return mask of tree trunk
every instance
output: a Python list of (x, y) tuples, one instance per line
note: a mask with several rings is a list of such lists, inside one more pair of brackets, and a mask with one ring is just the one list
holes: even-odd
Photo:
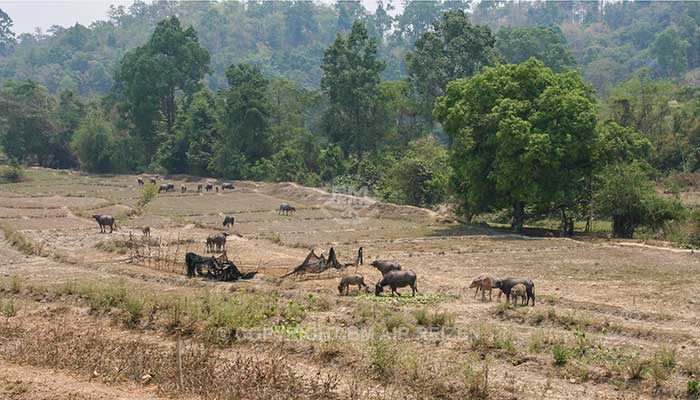
[(619, 238), (627, 238), (631, 239), (633, 236), (635, 228), (635, 224), (628, 219), (622, 216), (613, 216), (613, 236)]
[(513, 205), (513, 216), (511, 229), (515, 232), (520, 233), (523, 231), (523, 228), (525, 216), (525, 212), (524, 208), (525, 206), (523, 202), (515, 202)]
[(567, 228), (568, 222), (565, 209), (563, 206), (561, 209), (561, 216), (560, 233), (561, 237), (566, 236), (568, 230)]

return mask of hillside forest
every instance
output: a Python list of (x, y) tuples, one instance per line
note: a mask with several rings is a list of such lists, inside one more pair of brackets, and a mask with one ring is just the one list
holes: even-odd
[(92, 173), (140, 173), (177, 174), (266, 181), (290, 181), (354, 193), (360, 190), (387, 201), (424, 207), (448, 206), (466, 222), (486, 219), (522, 232), (526, 224), (553, 226), (564, 234), (579, 230), (593, 231), (604, 220), (614, 236), (630, 238), (645, 235), (700, 246), (699, 213), (679, 201), (683, 187), (695, 184), (700, 165), (700, 2), (584, 1), (404, 1), (399, 13), (391, 2), (379, 1), (375, 10), (366, 10), (360, 2), (242, 2), (136, 1), (129, 7), (110, 7), (107, 20), (16, 35), (11, 16), (0, 9), (0, 143), (5, 163), (4, 180), (19, 180), (23, 166), (78, 169)]

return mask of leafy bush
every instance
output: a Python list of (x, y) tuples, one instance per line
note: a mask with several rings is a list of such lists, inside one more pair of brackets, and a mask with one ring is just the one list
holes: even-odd
[(145, 185), (144, 186), (142, 192), (141, 197), (138, 202), (138, 206), (141, 208), (145, 207), (147, 204), (157, 197), (158, 193), (158, 189), (155, 184), (150, 183)]
[(555, 364), (559, 366), (564, 365), (568, 361), (569, 355), (569, 351), (564, 345), (560, 343), (556, 343), (552, 348), (553, 356)]
[(14, 183), (21, 182), (24, 178), (24, 174), (22, 169), (20, 165), (15, 162), (11, 162), (10, 165), (2, 167), (0, 170), (0, 180), (3, 182)]
[(647, 176), (646, 168), (644, 164), (636, 162), (628, 164), (615, 164), (606, 168), (599, 176), (600, 184), (595, 196), (599, 214), (611, 217), (613, 222), (613, 234), (617, 237), (632, 238), (637, 227), (645, 226), (653, 230), (661, 227), (668, 221), (678, 218), (682, 215), (682, 208), (679, 203), (659, 196)]

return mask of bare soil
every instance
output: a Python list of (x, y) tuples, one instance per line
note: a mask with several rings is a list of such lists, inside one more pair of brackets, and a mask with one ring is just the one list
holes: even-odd
[[(445, 222), (451, 219), (432, 211), (331, 194), (293, 184), (235, 182), (236, 190), (216, 193), (195, 193), (197, 181), (186, 179), (164, 181), (187, 185), (190, 192), (161, 194), (141, 211), (136, 206), (141, 193), (134, 176), (90, 176), (43, 169), (28, 170), (28, 182), (0, 186), (0, 222), (41, 248), (41, 255), (24, 255), (0, 235), (0, 278), (21, 280), (23, 285), (50, 285), (77, 280), (99, 284), (110, 282), (153, 293), (248, 292), (299, 300), (312, 296), (326, 303), (326, 307), (309, 307), (299, 327), (310, 329), (389, 326), (388, 315), (402, 315), (414, 329), (418, 324), (413, 316), (419, 309), (453, 316), (452, 333), (442, 338), (411, 336), (395, 339), (392, 349), (403, 349), (402, 362), (395, 362), (398, 374), (386, 379), (374, 376), (376, 355), (371, 338), (348, 341), (337, 354), (310, 340), (279, 335), (264, 344), (247, 341), (228, 343), (217, 350), (224, 355), (250, 351), (263, 358), (282, 357), (302, 376), (337, 375), (339, 379), (328, 398), (357, 398), (358, 393), (375, 398), (477, 398), (460, 383), (467, 365), (489, 366), (488, 398), (537, 399), (606, 399), (685, 398), (689, 371), (700, 369), (696, 355), (700, 352), (700, 253), (583, 236), (568, 238), (518, 236), (503, 230)], [(153, 399), (183, 396), (143, 382), (107, 382), (69, 371), (13, 362), (0, 356), (0, 399)], [(375, 259), (394, 260), (418, 275), (418, 288), (425, 305), (404, 300), (376, 302), (373, 296), (352, 290), (350, 296), (338, 296), (337, 286), (341, 272), (301, 278), (278, 278), (302, 262), (310, 249), (327, 254), (332, 245), (341, 261), (351, 263), (362, 245), (366, 264)], [(184, 277), (184, 254), (190, 250), (204, 255), (204, 238), (221, 230), (230, 232), (227, 255), (243, 270), (258, 270), (253, 281), (224, 283)], [(505, 308), (496, 301), (481, 301), (469, 287), (471, 279), (484, 271), (499, 277), (527, 277), (535, 281), (536, 307)], [(96, 243), (141, 238), (141, 226), (150, 226), (152, 239), (165, 244), (165, 264), (131, 260), (129, 253), (98, 250)], [(39, 313), (46, 299), (5, 291), (0, 293), (0, 302), (14, 300), (22, 307), (15, 317), (0, 318), (0, 324), (51, 324), (51, 314)], [(673, 349), (676, 355), (665, 379), (655, 380), (649, 367), (639, 379), (629, 375), (628, 366), (635, 357), (651, 365), (663, 349)], [(116, 215), (118, 229), (112, 234), (101, 234), (90, 214), (103, 212)], [(429, 394), (403, 391), (410, 373), (419, 370)], [(371, 288), (381, 274), (365, 264), (349, 270), (363, 274)], [(564, 365), (554, 364), (555, 342), (570, 350)], [(104, 325), (107, 317), (84, 312), (80, 324)], [(115, 335), (131, 335), (149, 330), (113, 325)], [(276, 211), (283, 201), (296, 206), (298, 211), (286, 217)], [(478, 346), (485, 331), (497, 338), (486, 350)], [(221, 226), (224, 215), (233, 215), (237, 222), (231, 229)], [(86, 307), (72, 300), (51, 299), (52, 304)], [(381, 311), (379, 317), (366, 317), (374, 306)], [(164, 342), (174, 338), (159, 332)]]

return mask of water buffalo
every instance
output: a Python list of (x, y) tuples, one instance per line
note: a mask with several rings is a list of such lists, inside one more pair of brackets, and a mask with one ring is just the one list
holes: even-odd
[(151, 233), (150, 227), (146, 226), (145, 225), (142, 229), (143, 236), (150, 237)]
[(167, 184), (162, 184), (159, 186), (158, 193), (164, 192), (168, 192), (169, 190), (169, 185)]
[[(510, 279), (496, 280), (493, 287), (501, 290), (502, 294), (505, 294), (509, 303), (511, 299), (511, 294), (512, 288), (516, 285), (521, 284), (525, 286), (526, 290), (527, 299), (525, 304), (529, 304), (530, 299), (532, 299), (532, 306), (535, 306), (535, 301), (534, 284), (532, 280), (528, 279), (518, 279), (508, 278)], [(499, 302), (500, 300), (500, 294), (499, 296)]]
[(152, 177), (150, 177), (149, 180), (150, 184), (151, 184), (155, 185), (156, 183), (156, 179)]
[(226, 239), (229, 234), (225, 232), (223, 232), (207, 238), (207, 243), (211, 251), (215, 249), (218, 251), (222, 251), (226, 250)]
[(223, 192), (225, 189), (234, 190), (234, 186), (233, 183), (222, 183), (221, 188)]
[(492, 290), (494, 286), (496, 279), (492, 276), (488, 274), (482, 273), (472, 280), (469, 288), (476, 288), (474, 297), (475, 299), (480, 289), (482, 293), (482, 301), (485, 301), (485, 291), (489, 291), (489, 302), (492, 298)]
[(371, 264), (374, 268), (378, 269), (382, 274), (382, 276), (384, 276), (388, 273), (392, 271), (399, 270), (401, 270), (401, 267), (399, 263), (395, 262), (375, 260)]
[(287, 203), (282, 203), (279, 208), (279, 210), (278, 214), (289, 215), (289, 211), (294, 212), (296, 211), (295, 207), (294, 207)]
[(223, 223), (224, 228), (225, 227), (229, 226), (231, 227), (234, 225), (235, 221), (235, 220), (233, 216), (225, 216)]
[(175, 192), (175, 185), (171, 183), (168, 183), (167, 186), (167, 191), (170, 192)]
[(365, 283), (362, 275), (356, 274), (345, 276), (341, 279), (338, 287), (339, 293), (342, 295), (344, 291), (346, 295), (348, 294), (350, 285), (358, 285), (358, 290), (360, 290), (364, 287), (365, 288), (369, 287)]
[(206, 186), (206, 192), (212, 191), (213, 189), (213, 185), (209, 183), (207, 183)]
[(412, 296), (414, 296), (417, 291), (417, 287), (416, 283), (417, 277), (413, 271), (405, 271), (395, 270), (387, 273), (375, 286), (375, 295), (378, 296), (383, 292), (383, 286), (390, 286), (392, 290), (392, 296), (396, 295), (400, 296), (396, 289), (400, 287), (410, 286), (412, 289)]
[(93, 217), (98, 223), (100, 227), (100, 233), (107, 233), (106, 231), (106, 227), (109, 226), (110, 228), (109, 234), (110, 232), (111, 234), (116, 227), (116, 224), (114, 218), (110, 215), (93, 215)]
[(140, 177), (138, 178), (137, 179), (138, 186), (143, 186), (144, 184), (143, 178), (142, 180)]
[(182, 185), (181, 186), (181, 193), (185, 193), (187, 192), (187, 188), (184, 184)]
[(202, 192), (203, 185), (202, 184), (198, 184), (197, 188), (197, 192), (200, 193)]

